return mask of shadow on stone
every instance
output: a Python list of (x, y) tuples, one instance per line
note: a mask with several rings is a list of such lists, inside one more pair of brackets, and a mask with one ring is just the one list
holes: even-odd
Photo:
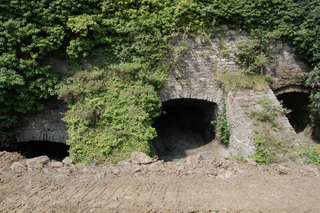
[(27, 158), (32, 158), (44, 155), (48, 156), (51, 160), (53, 159), (58, 161), (62, 161), (65, 157), (69, 156), (68, 149), (69, 151), (69, 146), (65, 144), (52, 142), (44, 141), (33, 141), (29, 142), (24, 142), (18, 143), (15, 149)]
[(156, 119), (154, 126), (158, 133), (158, 137), (153, 140), (153, 144), (160, 159), (167, 161), (172, 161), (173, 159), (186, 158), (186, 150), (193, 149), (203, 146), (211, 142), (215, 137), (214, 127), (211, 123), (211, 121), (215, 120), (216, 104), (210, 102), (191, 99), (179, 99), (175, 100), (171, 100), (163, 103), (163, 114)]
[(283, 102), (283, 106), (293, 111), (290, 112), (292, 113), (287, 114), (287, 117), (290, 123), (296, 132), (298, 133), (304, 130), (307, 126), (311, 124), (311, 121), (309, 117), (310, 115), (310, 110), (308, 106), (310, 103), (309, 98), (309, 94), (305, 93), (292, 92), (290, 93), (285, 93), (277, 96), (278, 100)]

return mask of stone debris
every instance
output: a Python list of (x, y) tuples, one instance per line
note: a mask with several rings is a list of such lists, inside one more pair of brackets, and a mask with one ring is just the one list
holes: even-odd
[(289, 170), (285, 165), (279, 165), (278, 164), (277, 169), (280, 175), (284, 175), (288, 174)]
[(190, 155), (192, 156), (187, 156), (186, 160), (186, 164), (189, 165), (197, 165), (202, 160), (202, 156), (200, 155)]
[(62, 163), (66, 166), (70, 166), (76, 163), (73, 161), (74, 160), (69, 157), (67, 157), (63, 159)]
[(56, 161), (54, 162), (53, 162), (49, 165), (51, 165), (51, 168), (60, 168), (64, 166), (65, 165), (61, 162)]
[(20, 162), (14, 162), (10, 168), (15, 171), (17, 172), (21, 172), (26, 171), (27, 167), (26, 169), (26, 165)]
[(26, 160), (26, 164), (29, 170), (29, 171), (38, 170), (42, 170), (46, 164), (47, 165), (50, 161), (50, 159), (46, 156), (39, 156), (41, 157), (37, 157), (29, 159)]
[(144, 153), (139, 152), (135, 151), (131, 153), (131, 157), (130, 158), (132, 162), (132, 163), (139, 164), (149, 164), (154, 162), (154, 160), (150, 157)]
[(93, 176), (97, 179), (103, 178), (102, 177), (102, 176), (99, 172), (97, 173)]
[(244, 164), (245, 163), (249, 165), (256, 166), (257, 164), (253, 159), (249, 158), (245, 158), (244, 160)]

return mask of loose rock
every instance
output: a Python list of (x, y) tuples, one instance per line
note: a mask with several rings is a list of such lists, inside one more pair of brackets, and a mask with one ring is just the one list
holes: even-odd
[(132, 152), (131, 155), (130, 160), (131, 158), (132, 163), (139, 164), (149, 164), (153, 162), (153, 159), (149, 157), (149, 156), (144, 153), (139, 152), (135, 151), (136, 152)]
[(50, 159), (46, 156), (42, 156), (34, 158), (33, 158), (26, 160), (27, 168), (28, 166), (29, 171), (35, 170), (39, 170), (43, 169), (44, 165), (47, 165), (50, 161)]
[(65, 166), (69, 166), (73, 164), (75, 164), (75, 162), (73, 161), (74, 160), (69, 157), (67, 157), (65, 158), (64, 159), (62, 162)]
[(25, 164), (23, 164), (20, 162), (14, 162), (10, 168), (15, 171), (18, 172), (22, 172), (27, 170), (25, 169), (27, 169)]
[(246, 163), (253, 166), (256, 166), (257, 164), (253, 159), (249, 158), (245, 158), (244, 161), (244, 163)]
[(63, 167), (63, 163), (61, 162), (52, 162), (51, 164), (51, 168), (59, 168)]

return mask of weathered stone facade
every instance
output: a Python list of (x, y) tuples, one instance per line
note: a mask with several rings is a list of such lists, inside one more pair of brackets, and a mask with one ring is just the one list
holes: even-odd
[[(224, 95), (215, 80), (217, 76), (224, 72), (239, 73), (240, 67), (235, 63), (236, 45), (237, 39), (241, 39), (245, 37), (246, 33), (233, 30), (228, 30), (225, 26), (225, 35), (219, 34), (214, 38), (209, 41), (204, 41), (199, 37), (194, 39), (184, 38), (184, 46), (187, 40), (189, 49), (175, 65), (170, 68), (168, 78), (163, 88), (158, 92), (162, 102), (175, 99), (192, 99), (205, 100), (216, 103), (217, 109), (216, 115), (220, 115), (224, 100), (227, 107), (227, 114), (228, 122), (232, 127), (229, 145), (229, 151), (235, 154), (240, 151), (246, 156), (252, 153), (254, 149), (253, 135), (254, 129), (252, 122), (245, 113), (242, 104), (246, 102), (249, 106), (248, 110), (257, 108), (257, 101), (262, 98), (268, 98), (275, 102), (279, 102), (271, 89), (266, 92), (256, 92), (254, 91), (229, 93)], [(273, 61), (263, 73), (268, 74), (274, 77), (276, 81), (271, 88), (281, 94), (288, 92), (300, 92), (307, 93), (310, 91), (301, 85), (301, 73), (310, 71), (310, 66), (299, 58), (293, 51), (289, 45), (280, 41), (273, 41), (271, 45)], [(283, 115), (279, 121), (283, 127), (283, 134), (290, 135), (290, 137), (296, 138), (296, 134), (293, 130), (287, 118)], [(173, 43), (179, 44), (183, 39), (178, 39)]]
[(57, 97), (52, 97), (45, 101), (44, 102), (45, 106), (44, 110), (40, 111), (41, 112), (35, 114), (31, 113), (26, 114), (23, 118), (23, 126), (19, 128), (16, 132), (16, 141), (18, 142), (41, 141), (45, 141), (61, 143), (66, 143), (68, 133), (66, 123), (60, 119), (64, 116), (62, 113), (66, 111), (67, 105), (62, 101), (57, 100)]
[[(216, 115), (220, 114), (224, 101), (227, 106), (227, 112), (228, 122), (232, 125), (229, 150), (234, 153), (241, 150), (244, 155), (250, 155), (254, 151), (252, 122), (246, 115), (242, 106), (243, 103), (252, 104), (253, 108), (258, 98), (267, 97), (272, 100), (277, 101), (276, 97), (272, 91), (263, 92), (257, 93), (250, 90), (248, 93), (240, 92), (224, 94), (215, 80), (217, 76), (222, 73), (229, 72), (236, 73), (240, 71), (239, 66), (235, 63), (236, 43), (237, 40), (245, 37), (247, 33), (234, 30), (230, 30), (224, 25), (225, 34), (217, 34), (216, 38), (204, 40), (200, 36), (196, 38), (177, 38), (173, 42), (179, 45), (182, 40), (187, 47), (187, 51), (181, 53), (169, 70), (169, 76), (163, 87), (159, 92), (162, 103), (174, 99), (188, 99), (205, 100), (216, 104)], [(60, 120), (65, 109), (65, 104), (61, 101), (53, 99), (47, 101), (46, 109), (34, 115), (28, 114), (23, 118), (25, 122), (23, 126), (17, 131), (17, 142), (36, 141), (49, 141), (65, 143), (67, 136), (67, 131), (66, 124)], [(307, 92), (309, 91), (301, 86), (301, 73), (310, 71), (310, 66), (299, 58), (288, 44), (278, 41), (274, 41), (271, 45), (273, 57), (273, 61), (265, 72), (275, 77), (276, 83), (272, 85), (272, 89), (280, 94), (293, 90)], [(63, 71), (61, 79), (67, 78), (67, 60), (63, 61), (55, 59), (50, 59), (57, 68)], [(290, 124), (285, 116), (281, 120), (284, 127), (284, 131), (291, 134), (295, 134)], [(83, 65), (87, 70), (91, 70), (91, 66), (87, 60), (83, 60)]]

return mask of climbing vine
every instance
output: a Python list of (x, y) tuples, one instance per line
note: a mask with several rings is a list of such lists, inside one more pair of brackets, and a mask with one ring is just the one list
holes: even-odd
[(224, 103), (221, 115), (216, 119), (218, 120), (211, 123), (215, 125), (216, 125), (216, 130), (220, 138), (221, 142), (227, 145), (229, 144), (229, 140), (231, 128), (231, 125), (228, 123), (227, 118), (227, 113), (226, 104)]
[(314, 67), (314, 69), (309, 73), (304, 74), (303, 76), (304, 82), (305, 80), (305, 85), (311, 88), (311, 92), (310, 97), (309, 95), (310, 101), (311, 117), (313, 124), (319, 126), (320, 124), (320, 68), (319, 70), (320, 65), (320, 63), (318, 66)]
[[(255, 51), (253, 61), (238, 59), (247, 72), (254, 72), (265, 65), (267, 54), (263, 37), (267, 40), (272, 36), (271, 32), (275, 32), (277, 36), (293, 45), (302, 58), (308, 61), (315, 67), (320, 60), (320, 20), (318, 16), (320, 12), (320, 1), (276, 0), (255, 0), (251, 1), (239, 0), (130, 0), (41, 0), (37, 1), (3, 0), (0, 5), (0, 140), (10, 138), (14, 133), (14, 128), (19, 126), (21, 114), (43, 109), (39, 101), (53, 95), (60, 86), (58, 78), (59, 73), (53, 70), (47, 60), (49, 56), (77, 59), (83, 57), (89, 57), (96, 71), (89, 73), (73, 70), (74, 76), (62, 85), (58, 95), (70, 104), (65, 118), (69, 127), (70, 137), (68, 141), (71, 147), (71, 155), (79, 161), (89, 162), (93, 159), (111, 162), (113, 158), (119, 160), (126, 156), (124, 148), (120, 149), (126, 139), (131, 147), (143, 150), (151, 155), (153, 150), (150, 142), (155, 133), (150, 127), (153, 117), (157, 115), (159, 108), (155, 106), (149, 111), (145, 108), (149, 102), (156, 103), (156, 92), (164, 81), (170, 65), (167, 58), (174, 49), (169, 41), (178, 36), (185, 38), (193, 34), (213, 35), (222, 24), (228, 24), (232, 27), (252, 31), (257, 28), (262, 34), (255, 38), (258, 46), (251, 45)], [(309, 80), (312, 91), (312, 103), (317, 104), (318, 87), (312, 86), (316, 79)], [(133, 115), (133, 120), (122, 117), (116, 106), (122, 102), (123, 113)], [(102, 126), (107, 126), (107, 111), (116, 122), (110, 122), (109, 130), (102, 130)], [(134, 130), (130, 127), (135, 121), (140, 136), (132, 136)], [(239, 54), (247, 58), (251, 58), (251, 53), (244, 48)], [(318, 119), (316, 115), (318, 108), (313, 107), (314, 119)], [(135, 112), (143, 117), (138, 118), (129, 112)], [(317, 67), (311, 74), (318, 75)], [(131, 137), (137, 139), (138, 145), (134, 143)], [(124, 93), (112, 93), (121, 89)], [(126, 126), (129, 132), (123, 133)], [(72, 120), (72, 114), (78, 115)], [(110, 134), (111, 139), (103, 134)], [(110, 98), (104, 99), (101, 94)], [(79, 115), (83, 112), (83, 118)], [(132, 149), (126, 148), (128, 152)], [(98, 151), (102, 147), (102, 152)]]

